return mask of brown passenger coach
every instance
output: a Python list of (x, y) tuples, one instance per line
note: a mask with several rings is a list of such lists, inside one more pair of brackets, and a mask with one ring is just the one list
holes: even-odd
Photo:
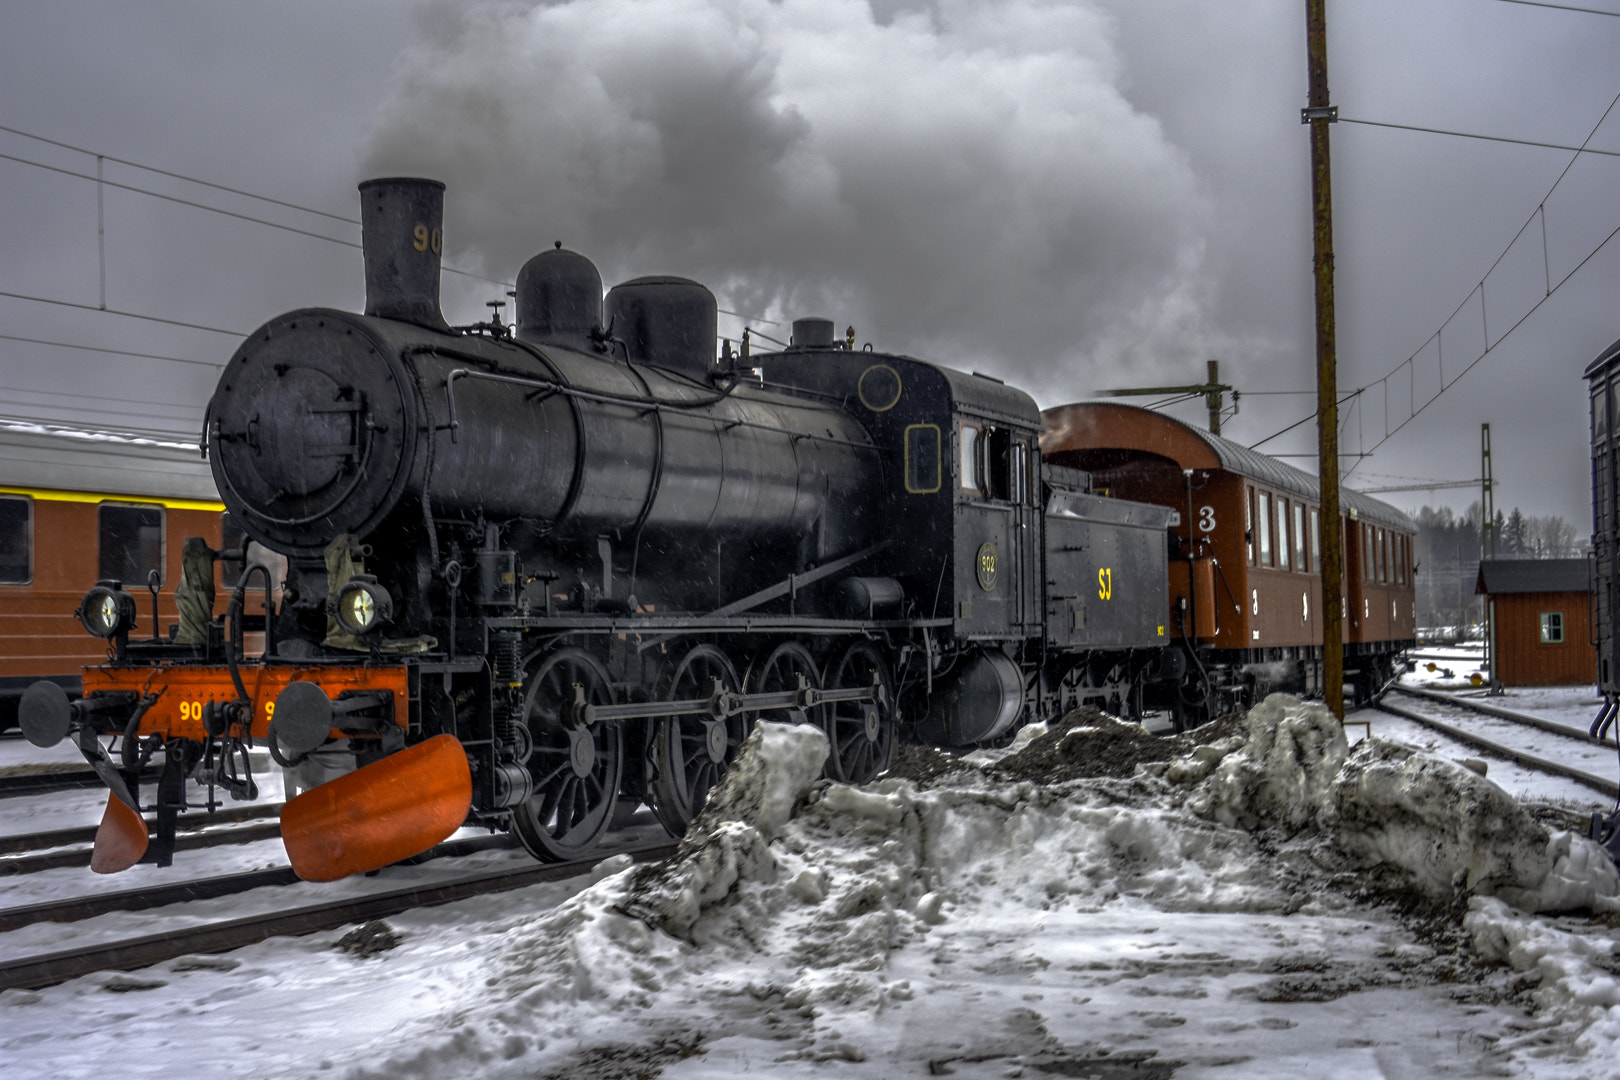
[[(1208, 668), (1212, 689), (1229, 705), (1252, 699), (1272, 688), (1320, 693), (1323, 620), (1333, 615), (1324, 606), (1320, 579), (1322, 522), (1317, 478), (1257, 451), (1147, 409), (1115, 403), (1078, 403), (1045, 410), (1041, 449), (1046, 460), (1089, 471), (1096, 491), (1176, 509), (1182, 518), (1172, 529), (1170, 626), (1196, 666)], [(1375, 499), (1344, 488), (1341, 499), (1345, 559), (1344, 592), (1334, 606), (1343, 622), (1346, 679), (1362, 701), (1393, 676), (1396, 657), (1415, 640), (1415, 594), (1411, 559), (1415, 525), (1405, 513)]]

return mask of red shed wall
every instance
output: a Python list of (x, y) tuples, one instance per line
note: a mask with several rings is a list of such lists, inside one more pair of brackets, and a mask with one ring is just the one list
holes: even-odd
[[(1596, 684), (1596, 656), (1592, 641), (1589, 592), (1503, 594), (1492, 598), (1496, 647), (1496, 678), (1505, 685), (1515, 686)], [(1560, 645), (1541, 642), (1540, 614), (1555, 611), (1563, 614), (1564, 640)]]

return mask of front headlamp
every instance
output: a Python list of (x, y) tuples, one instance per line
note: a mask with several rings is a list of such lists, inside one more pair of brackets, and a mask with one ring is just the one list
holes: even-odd
[(338, 593), (333, 614), (344, 630), (355, 635), (363, 635), (389, 622), (392, 616), (392, 600), (387, 590), (370, 575), (357, 575), (344, 584)]
[(130, 594), (122, 590), (120, 581), (101, 581), (86, 594), (76, 614), (91, 635), (106, 639), (133, 629), (136, 619), (136, 602)]

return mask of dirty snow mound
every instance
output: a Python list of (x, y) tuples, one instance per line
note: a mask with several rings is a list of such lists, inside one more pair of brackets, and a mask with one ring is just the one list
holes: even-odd
[(1188, 804), (1195, 813), (1226, 825), (1254, 829), (1265, 825), (1295, 831), (1318, 824), (1331, 809), (1332, 780), (1347, 756), (1347, 742), (1342, 725), (1324, 706), (1283, 694), (1273, 694), (1249, 711), (1243, 733), (1195, 750), (1189, 759), (1176, 762), (1165, 774), (1173, 783), (1203, 782)]

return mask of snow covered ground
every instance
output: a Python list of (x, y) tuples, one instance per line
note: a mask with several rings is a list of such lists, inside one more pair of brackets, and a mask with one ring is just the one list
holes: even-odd
[[(907, 758), (898, 777), (857, 789), (815, 781), (825, 743), (810, 728), (765, 728), (672, 862), (653, 869), (603, 863), (594, 881), (542, 886), (390, 918), (397, 945), (368, 955), (335, 931), (0, 997), (0, 1074), (55, 1077), (672, 1077), (1149, 1077), (1614, 1077), (1620, 1070), (1619, 874), (1584, 839), (1549, 833), (1501, 788), (1463, 768), (1386, 740), (1384, 716), (1354, 751), (1324, 711), (1278, 698), (1253, 711), (1248, 724), (1155, 743), (1155, 760), (1131, 772), (1140, 732), (1095, 716), (950, 775), (928, 754)], [(134, 875), (221, 870), (212, 852), (181, 853), (172, 871), (141, 868), (109, 881), (132, 888)], [(5, 820), (0, 832), (41, 826)]]

